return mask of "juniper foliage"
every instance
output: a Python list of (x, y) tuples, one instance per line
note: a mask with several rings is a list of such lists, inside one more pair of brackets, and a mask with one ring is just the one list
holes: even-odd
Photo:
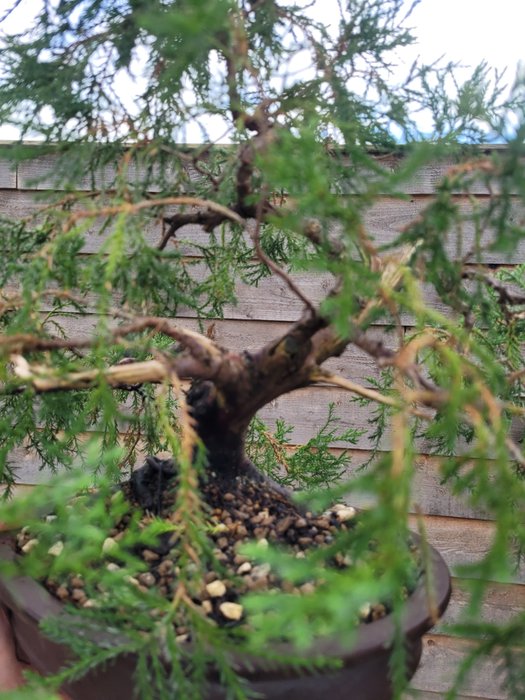
[[(395, 66), (396, 52), (415, 41), (409, 29), (412, 4), (399, 0), (294, 3), (274, 0), (45, 0), (22, 32), (1, 31), (0, 123), (17, 126), (21, 140), (1, 149), (13, 167), (52, 154), (53, 168), (29, 183), (37, 192), (33, 209), (0, 220), (0, 476), (5, 487), (2, 519), (8, 523), (30, 522), (40, 540), (23, 565), (35, 576), (81, 573), (90, 592), (110, 591), (95, 609), (80, 611), (85, 624), (119, 630), (108, 649), (96, 649), (65, 626), (49, 625), (54, 638), (72, 644), (80, 658), (54, 683), (77, 675), (125, 650), (138, 654), (137, 686), (142, 697), (169, 697), (176, 686), (185, 698), (200, 697), (208, 665), (212, 660), (232, 698), (245, 698), (248, 691), (229, 663), (234, 649), (271, 658), (268, 641), (288, 639), (301, 649), (317, 635), (348, 636), (348, 623), (371, 596), (391, 601), (396, 615), (402, 614), (398, 593), (413, 573), (405, 547), (417, 451), (439, 455), (442, 479), (455, 495), (494, 519), (494, 536), (486, 557), (461, 569), (473, 593), (460, 629), (477, 642), (460, 671), (463, 676), (486, 651), (497, 648), (514, 698), (523, 698), (524, 614), (500, 625), (477, 623), (490, 580), (515, 581), (525, 541), (525, 463), (519, 430), (523, 415), (525, 285), (522, 266), (500, 268), (489, 261), (516, 253), (525, 234), (522, 212), (525, 197), (523, 79), (518, 76), (508, 96), (485, 64), (462, 83), (453, 79), (453, 64), (413, 65), (404, 73)], [(326, 584), (313, 596), (256, 596), (246, 602), (252, 613), (253, 635), (218, 630), (197, 614), (190, 598), (207, 567), (219, 567), (209, 542), (209, 515), (199, 493), (199, 481), (220, 474), (229, 483), (248, 466), (247, 453), (274, 478), (312, 490), (310, 502), (323, 509), (336, 498), (372, 496), (376, 508), (365, 513), (356, 539), (338, 538), (334, 547), (352, 550), (355, 567), (322, 574)], [(289, 427), (279, 422), (274, 435), (256, 417), (259, 410), (281, 395), (320, 382), (347, 388), (370, 406), (372, 461), (350, 481), (341, 481), (349, 454), (331, 449), (334, 440), (351, 446), (360, 435), (353, 425), (336, 425), (332, 407), (317, 436), (291, 454)], [(151, 455), (168, 450), (179, 464), (179, 491), (169, 525), (156, 518), (143, 530), (134, 512), (116, 572), (105, 569), (102, 543), (127, 505), (110, 494), (144, 452)], [(239, 283), (251, 285), (254, 297), (264, 284), (280, 285), (298, 309), (296, 321), (259, 349), (222, 348), (209, 323), (238, 301)], [(406, 184), (426, 163), (450, 163), (419, 215), (381, 247), (366, 226), (367, 214), (381, 195), (405, 201)], [(173, 602), (137, 589), (128, 580), (141, 570), (132, 547), (160, 536), (167, 530), (176, 532), (180, 578)], [(323, 368), (324, 362), (343, 353), (365, 352), (384, 373), (364, 387)], [(26, 499), (10, 501), (21, 450), (30, 450), (54, 477)], [(323, 567), (319, 551), (302, 562), (270, 549), (266, 558), (290, 580), (303, 580)], [(304, 271), (322, 276), (322, 298), (309, 299), (300, 288)], [(174, 618), (192, 630), (194, 646), (190, 659), (175, 637)], [(396, 695), (403, 692), (402, 647), (398, 644), (394, 674)], [(488, 195), (460, 204), (457, 195), (482, 188)], [(18, 0), (3, 18), (5, 23), (32, 3)], [(62, 556), (49, 557), (48, 550), (58, 538), (66, 544)], [(270, 606), (281, 611), (281, 625), (265, 614)], [(326, 5), (334, 12), (331, 25), (319, 18)], [(57, 520), (31, 519), (52, 508)], [(313, 664), (298, 654), (288, 660), (297, 666)], [(186, 394), (180, 380), (192, 379), (195, 388)], [(505, 143), (507, 148), (486, 150), (486, 142)], [(390, 433), (391, 451), (382, 451)]]

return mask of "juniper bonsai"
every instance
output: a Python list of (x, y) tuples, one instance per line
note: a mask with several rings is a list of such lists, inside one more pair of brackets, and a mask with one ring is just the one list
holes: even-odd
[[(523, 546), (524, 459), (519, 438), (508, 429), (512, 419), (523, 415), (523, 268), (497, 267), (499, 250), (512, 255), (523, 239), (523, 84), (518, 78), (508, 96), (486, 66), (478, 66), (464, 83), (451, 82), (451, 64), (396, 66), (396, 53), (414, 41), (409, 29), (412, 4), (396, 0), (295, 4), (265, 0), (121, 0), (59, 0), (45, 3), (20, 33), (11, 28), (27, 3), (17, 1), (3, 18), (0, 89), (0, 123), (16, 126), (21, 141), (4, 147), (1, 156), (17, 167), (43, 157), (48, 168), (31, 185), (40, 192), (31, 208), (1, 220), (0, 299), (1, 355), (0, 471), (8, 498), (16, 481), (18, 447), (30, 450), (52, 471), (75, 465), (87, 452), (89, 479), (99, 488), (128, 476), (140, 453), (171, 452), (177, 464), (178, 492), (173, 508), (184, 566), (168, 619), (183, 605), (203, 639), (203, 659), (210, 643), (225, 680), (242, 696), (212, 629), (201, 625), (185, 592), (203, 560), (213, 558), (206, 541), (206, 510), (199, 496), (198, 483), (215, 483), (226, 494), (255, 479), (281, 497), (283, 492), (249, 457), (262, 451), (287, 461), (286, 429), (279, 441), (255, 418), (261, 409), (284, 394), (318, 384), (346, 389), (369, 407), (376, 450), (367, 471), (316, 500), (322, 507), (352, 491), (373, 492), (377, 510), (364, 516), (367, 543), (380, 532), (384, 554), (374, 572), (357, 568), (345, 574), (358, 591), (385, 575), (382, 585), (406, 575), (406, 556), (394, 557), (407, 526), (414, 456), (422, 436), (443, 459), (442, 475), (455, 491), (493, 514), (496, 534), (487, 557), (469, 571), (477, 576), (473, 601), (479, 604), (483, 582), (511, 569), (511, 554)], [(240, 285), (250, 285), (254, 296), (268, 280), (284, 289), (297, 319), (255, 350), (242, 340), (228, 348), (215, 338), (212, 323), (237, 301)], [(411, 222), (378, 243), (367, 226), (367, 214), (380, 196), (406, 199), (405, 184), (430, 161), (447, 163), (428, 201)], [(523, 615), (505, 627), (492, 629), (483, 649), (504, 647), (513, 697), (525, 697), (525, 679), (510, 661), (523, 648)], [(347, 599), (347, 586), (331, 581), (316, 603), (312, 634), (342, 630), (333, 602)], [(331, 359), (358, 351), (372, 358), (382, 374), (365, 385), (325, 368)], [(310, 639), (298, 614), (263, 626), (250, 643), (290, 634), (294, 641)], [(133, 637), (136, 648), (151, 650), (161, 625), (144, 614), (140, 621), (151, 637)], [(91, 554), (78, 522), (66, 526), (87, 549), (74, 564), (88, 576)], [(333, 466), (326, 432), (302, 454), (310, 460), (321, 451)], [(104, 540), (101, 511), (96, 522), (88, 509), (82, 512), (92, 537)], [(323, 482), (312, 468), (298, 466), (294, 478), (304, 485)], [(314, 295), (303, 288), (304, 271), (319, 274), (321, 291)], [(481, 183), (487, 195), (461, 208), (455, 194), (478, 191)], [(21, 506), (17, 500), (6, 509), (6, 520), (18, 518)], [(383, 452), (385, 427), (391, 428), (391, 450)], [(52, 490), (55, 503), (66, 497), (57, 481)], [(479, 147), (488, 142), (506, 143), (505, 150)], [(351, 442), (359, 434), (350, 427), (342, 433)], [(181, 668), (174, 664), (178, 684), (184, 684)], [(158, 471), (171, 479), (172, 463)], [(90, 650), (92, 663), (107, 658)], [(150, 691), (141, 675), (143, 698)], [(341, 475), (343, 461), (330, 474)]]

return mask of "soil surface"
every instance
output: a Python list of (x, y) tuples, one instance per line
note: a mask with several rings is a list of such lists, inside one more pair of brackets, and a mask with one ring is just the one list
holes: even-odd
[[(297, 587), (276, 577), (268, 564), (257, 564), (239, 552), (241, 544), (254, 540), (262, 548), (274, 543), (286, 546), (300, 559), (312, 548), (329, 545), (337, 532), (354, 527), (356, 512), (351, 506), (339, 504), (320, 516), (301, 511), (282, 493), (276, 491), (267, 483), (238, 478), (230, 491), (211, 481), (202, 488), (202, 497), (209, 508), (210, 530), (214, 557), (224, 568), (222, 575), (210, 569), (206, 574), (201, 591), (194, 597), (194, 602), (201, 607), (204, 614), (221, 626), (235, 626), (246, 620), (241, 599), (245, 592), (275, 588), (299, 595), (307, 595), (315, 590), (315, 581), (307, 581)], [(173, 534), (169, 532), (161, 536), (156, 546), (138, 548), (138, 553), (147, 566), (147, 571), (137, 575), (133, 581), (143, 592), (155, 586), (160, 593), (168, 598), (173, 597), (179, 572), (176, 555), (176, 545), (171, 542)], [(54, 596), (79, 607), (95, 607), (96, 603), (86, 593), (82, 577), (72, 575), (60, 583), (49, 579), (42, 582)], [(157, 517), (145, 509), (142, 521), (146, 524), (159, 516), (169, 521), (172, 514), (175, 496), (173, 487), (167, 487), (160, 497)], [(130, 519), (128, 514), (109, 534), (104, 544), (109, 554), (107, 567), (118, 567), (117, 563), (111, 561), (111, 546), (123, 536)], [(368, 605), (360, 613), (361, 621), (370, 622), (384, 616), (389, 611), (384, 604)], [(31, 535), (25, 528), (17, 537), (18, 550), (24, 552), (31, 548)], [(121, 485), (125, 495), (134, 508), (141, 509), (130, 481)], [(330, 566), (345, 568), (351, 563), (343, 554), (337, 553), (330, 562)], [(187, 629), (177, 629), (181, 641), (187, 639)]]

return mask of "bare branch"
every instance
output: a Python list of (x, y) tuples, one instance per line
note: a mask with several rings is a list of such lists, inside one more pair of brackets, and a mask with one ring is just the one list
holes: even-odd
[(498, 300), (501, 305), (517, 306), (521, 305), (525, 305), (525, 294), (520, 292), (514, 291), (511, 287), (496, 279), (477, 270), (467, 270), (463, 272), (463, 278), (478, 280), (484, 283), (498, 293)]
[[(115, 388), (127, 388), (147, 383), (159, 383), (168, 379), (170, 372), (166, 363), (155, 360), (113, 366), (103, 370), (87, 370), (64, 375), (45, 367), (31, 366), (21, 355), (13, 355), (11, 358), (16, 376), (24, 381), (27, 386), (31, 386), (37, 393), (85, 389), (92, 387), (102, 378), (111, 386)], [(20, 390), (7, 388), (4, 393), (14, 393)]]
[(318, 383), (322, 382), (334, 385), (373, 401), (396, 408), (403, 407), (399, 401), (391, 397), (384, 395), (377, 391), (363, 386), (352, 381), (329, 372), (320, 369), (316, 369), (309, 375), (312, 382)]
[(208, 209), (209, 211), (221, 216), (223, 220), (230, 220), (243, 226), (245, 223), (244, 219), (231, 209), (213, 201), (189, 196), (177, 196), (155, 199), (149, 199), (134, 203), (126, 202), (116, 205), (109, 206), (91, 210), (82, 210), (72, 213), (66, 222), (64, 227), (67, 231), (79, 220), (84, 218), (107, 217), (122, 214), (134, 214), (142, 210), (150, 208), (180, 205), (196, 206)]
[(263, 250), (260, 243), (260, 231), (263, 213), (263, 208), (264, 200), (261, 199), (257, 207), (257, 216), (256, 225), (251, 235), (256, 253), (260, 260), (273, 272), (283, 280), (291, 291), (300, 299), (313, 315), (317, 315), (317, 311), (311, 301), (307, 298), (289, 275), (270, 258), (266, 254)]
[[(156, 317), (147, 317), (136, 320), (128, 325), (119, 326), (112, 331), (109, 337), (115, 342), (120, 342), (125, 336), (149, 329), (172, 338), (189, 350), (196, 361), (207, 367), (211, 371), (216, 370), (222, 359), (224, 352), (213, 340), (197, 332), (174, 325), (164, 318)], [(28, 334), (17, 334), (9, 336), (0, 337), (0, 347), (11, 353), (20, 354), (26, 352), (34, 352), (48, 350), (67, 349), (71, 350), (92, 347), (100, 343), (103, 338), (44, 338)]]

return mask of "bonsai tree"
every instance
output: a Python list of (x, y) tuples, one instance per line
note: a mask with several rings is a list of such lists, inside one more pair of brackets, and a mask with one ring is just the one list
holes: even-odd
[[(454, 491), (493, 514), (496, 532), (488, 555), (468, 570), (473, 579), (471, 635), (484, 635), (462, 672), (483, 652), (503, 646), (513, 697), (525, 697), (523, 671), (511, 663), (523, 650), (524, 616), (498, 628), (473, 624), (487, 579), (512, 575), (515, 552), (523, 546), (524, 455), (510, 423), (523, 415), (523, 269), (486, 266), (487, 251), (515, 251), (525, 231), (512, 210), (524, 195), (522, 85), (518, 80), (508, 98), (484, 65), (462, 84), (453, 81), (451, 64), (396, 66), (396, 52), (413, 42), (407, 5), (399, 0), (335, 3), (330, 23), (324, 21), (325, 3), (219, 0), (122, 1), (62, 0), (45, 5), (24, 31), (2, 35), (0, 122), (17, 126), (21, 140), (1, 153), (14, 164), (53, 153), (53, 169), (43, 175), (51, 187), (31, 211), (1, 221), (1, 367), (0, 470), (7, 500), (16, 481), (18, 446), (37, 452), (43, 467), (59, 473), (46, 488), (5, 505), (5, 521), (18, 522), (52, 502), (59, 520), (31, 524), (41, 534), (27, 561), (32, 573), (57, 579), (71, 571), (113, 590), (112, 610), (83, 609), (87, 625), (100, 618), (126, 631), (126, 641), (101, 650), (63, 623), (49, 630), (82, 654), (73, 674), (131, 648), (145, 658), (162, 644), (173, 671), (138, 664), (141, 697), (153, 697), (148, 678), (169, 698), (175, 680), (186, 697), (199, 697), (198, 684), (211, 657), (235, 697), (244, 697), (243, 685), (229, 667), (228, 652), (240, 644), (259, 654), (268, 641), (285, 638), (306, 646), (315, 635), (347, 633), (348, 621), (371, 595), (390, 597), (397, 615), (413, 560), (399, 542), (407, 538), (414, 456), (421, 437), (443, 456), (443, 477)], [(333, 547), (358, 547), (357, 564), (328, 577), (321, 592), (279, 605), (280, 596), (254, 596), (248, 606), (256, 631), (234, 641), (196, 614), (190, 593), (215, 562), (203, 484), (242, 500), (245, 484), (258, 484), (270, 498), (292, 501), (286, 487), (300, 486), (311, 498), (297, 510), (320, 509), (361, 492), (373, 495), (377, 507), (362, 514), (354, 546), (344, 528)], [(327, 405), (327, 424), (309, 444), (290, 457), (284, 425), (273, 436), (256, 415), (279, 396), (317, 383), (346, 389), (368, 408), (377, 450), (367, 469), (350, 482), (340, 481), (346, 458), (328, 449), (336, 437), (351, 443), (360, 434), (350, 426), (337, 434)], [(301, 310), (294, 322), (254, 351), (240, 337), (234, 347), (224, 347), (205, 320), (221, 318), (226, 305), (234, 305), (241, 282), (255, 296), (267, 277), (282, 285)], [(366, 214), (381, 195), (404, 197), (404, 185), (426, 162), (448, 161), (429, 203), (414, 221), (379, 246), (365, 224)], [(171, 601), (145, 605), (130, 579), (141, 568), (131, 555), (133, 544), (163, 533), (177, 531), (178, 580)], [(136, 496), (144, 486), (146, 511), (161, 512), (158, 487), (178, 478), (169, 522), (151, 516), (145, 529), (110, 490), (140, 464), (145, 452), (149, 467), (130, 480)], [(359, 351), (375, 361), (382, 377), (366, 386), (326, 368), (329, 359)], [(92, 572), (90, 567), (112, 548), (107, 533), (126, 512), (132, 527), (119, 571)], [(319, 565), (322, 554), (302, 560), (259, 547), (258, 553), (283, 574), (299, 579)], [(465, 211), (454, 197), (482, 182), (489, 195)], [(321, 276), (323, 293), (313, 298), (300, 283), (304, 270)], [(65, 507), (72, 494), (95, 485), (103, 508), (93, 495), (71, 512)], [(174, 641), (182, 622), (192, 628), (192, 659)], [(507, 143), (505, 150), (485, 151), (477, 146), (489, 142)], [(379, 451), (387, 428), (392, 432), (390, 452)], [(64, 551), (48, 553), (59, 532)], [(401, 672), (394, 674), (397, 693), (406, 682)], [(25, 3), (16, 3), (5, 19), (8, 23)], [(131, 622), (125, 606), (137, 609)], [(408, 314), (414, 330), (404, 332)], [(280, 616), (263, 615), (277, 606)]]

